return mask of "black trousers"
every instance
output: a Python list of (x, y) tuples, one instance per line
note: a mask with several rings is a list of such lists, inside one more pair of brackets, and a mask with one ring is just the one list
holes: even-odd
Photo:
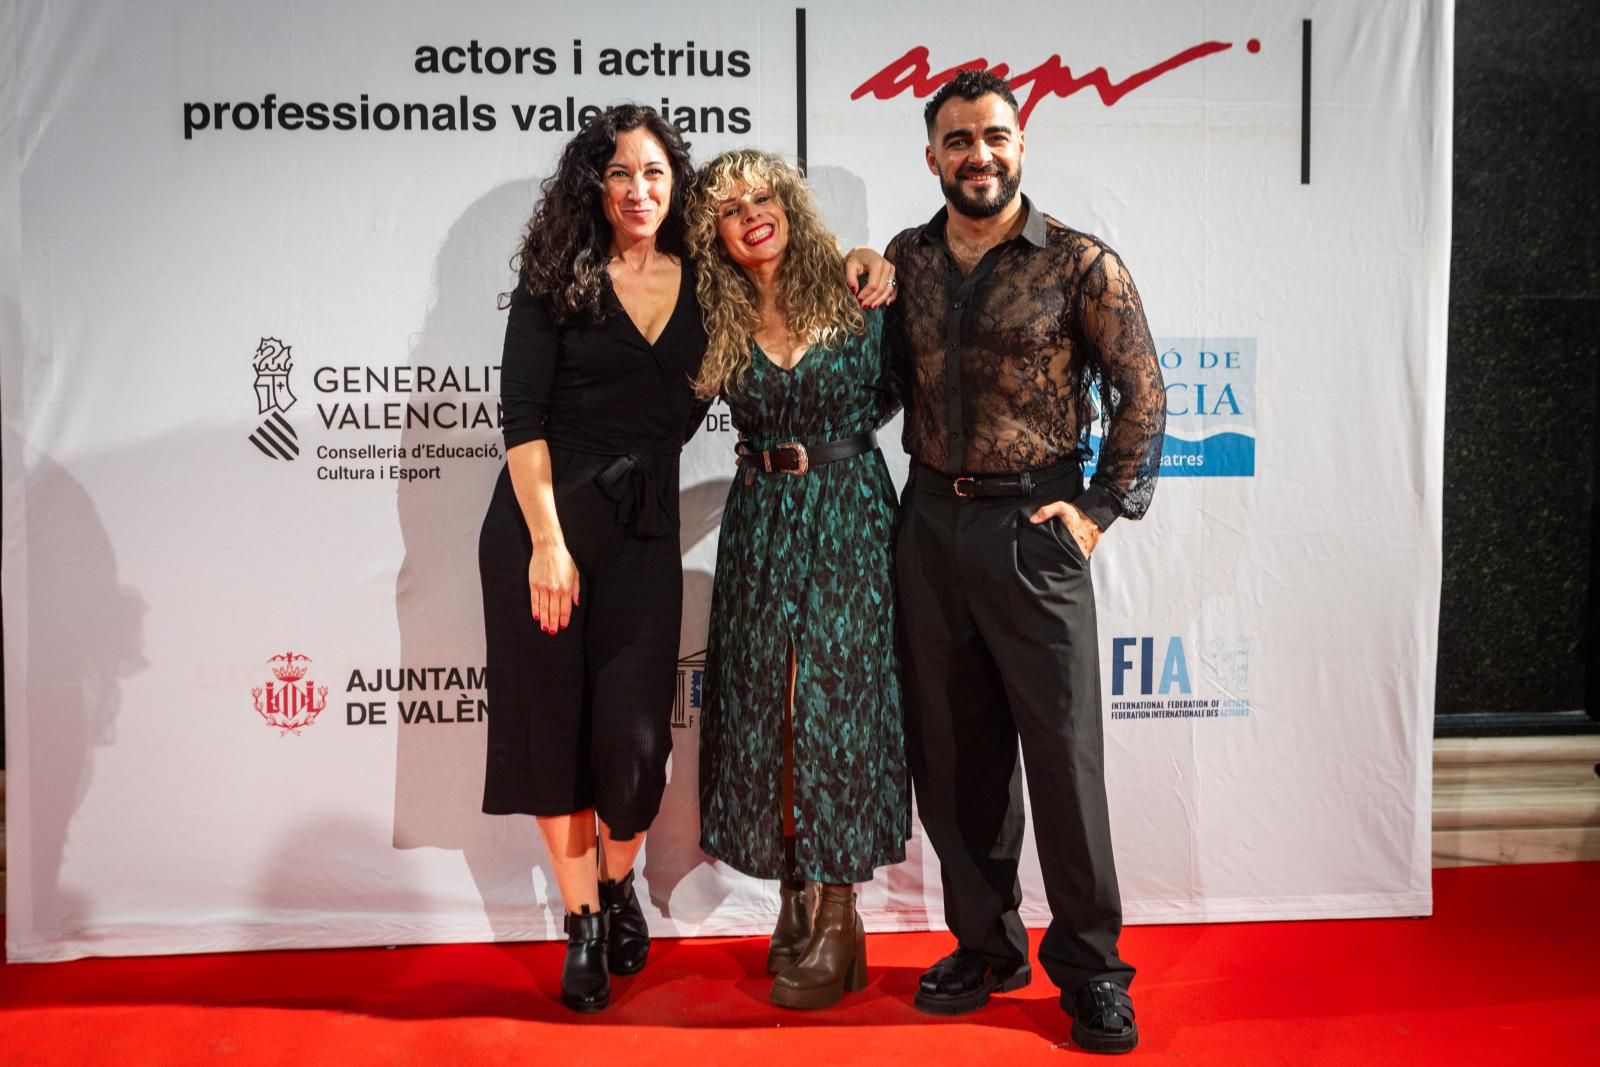
[[(566, 541), (580, 571), (580, 599), (565, 631), (546, 635), (532, 616), (528, 578), (532, 544), (507, 470), (502, 472), (480, 535), (479, 559), (485, 621), (488, 707), (487, 754), (483, 811), (490, 814), (563, 815), (594, 807), (618, 840), (646, 831), (660, 809), (672, 741), (671, 714), (676, 691), (682, 592), (681, 557), (675, 519), (667, 537), (637, 538), (615, 521), (615, 506), (592, 482), (606, 458), (571, 454), (552, 446), (558, 511)], [(660, 460), (661, 474), (675, 496), (677, 457)]]
[(920, 819), (941, 861), (946, 923), (961, 945), (982, 954), (998, 969), (1009, 970), (1027, 959), (1026, 933), (1017, 913), (1022, 894), (1017, 874), (1025, 826), (1019, 744), (1035, 823), (1035, 839), (1052, 919), (1040, 949), (1040, 960), (1052, 981), (1069, 996), (1086, 981), (1106, 978), (1127, 986), (1135, 971), (1117, 955), (1121, 912), (1106, 802), (1095, 609), (1089, 563), (1060, 519), (1033, 526), (1028, 517), (1045, 502), (1077, 497), (1082, 476), (1071, 468), (1037, 487), (1031, 498), (960, 498), (947, 479), (916, 467), (904, 494), (896, 563), (908, 678), (907, 746)]

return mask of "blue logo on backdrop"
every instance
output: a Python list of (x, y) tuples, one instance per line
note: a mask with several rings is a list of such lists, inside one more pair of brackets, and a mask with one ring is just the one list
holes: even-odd
[(1191, 694), (1191, 685), (1187, 659), (1182, 638), (1174, 636), (1168, 639), (1160, 659), (1159, 683), (1155, 682), (1157, 659), (1154, 637), (1116, 637), (1112, 643), (1112, 696), (1121, 696), (1126, 693), (1131, 674), (1137, 669), (1137, 691), (1144, 695)]
[(1200, 643), (1179, 636), (1118, 636), (1111, 639), (1110, 675), (1111, 683), (1110, 719), (1117, 720), (1154, 719), (1211, 719), (1248, 717), (1251, 713), (1249, 693), (1249, 662), (1253, 641), (1248, 637), (1212, 638)]
[(670, 725), (676, 728), (686, 728), (694, 726), (698, 723), (702, 706), (706, 656), (704, 649), (678, 660), (677, 691)]
[[(1252, 477), (1255, 473), (1256, 340), (1252, 338), (1165, 338), (1156, 342), (1165, 385), (1167, 422), (1161, 466), (1161, 477)], [(1090, 441), (1097, 459), (1101, 442), (1095, 434)], [(1098, 411), (1099, 395), (1093, 397)]]

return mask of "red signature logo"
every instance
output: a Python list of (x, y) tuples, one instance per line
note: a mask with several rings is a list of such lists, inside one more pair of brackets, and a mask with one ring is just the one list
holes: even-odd
[[(1035, 107), (1048, 96), (1068, 97), (1089, 86), (1096, 90), (1105, 106), (1112, 106), (1129, 93), (1178, 68), (1232, 48), (1232, 42), (1208, 41), (1191, 47), (1119, 81), (1114, 81), (1103, 65), (1082, 75), (1075, 75), (1059, 55), (1052, 55), (1034, 68), (1011, 76), (1009, 63), (990, 64), (985, 58), (976, 58), (933, 74), (928, 47), (917, 45), (867, 79), (850, 94), (853, 101), (869, 94), (878, 99), (889, 99), (909, 90), (915, 98), (926, 98), (963, 69), (987, 69), (1008, 80), (1019, 98), (1028, 90), (1019, 110), (1019, 121), (1024, 127)], [(1260, 51), (1260, 41), (1253, 38), (1245, 46), (1252, 55)]]

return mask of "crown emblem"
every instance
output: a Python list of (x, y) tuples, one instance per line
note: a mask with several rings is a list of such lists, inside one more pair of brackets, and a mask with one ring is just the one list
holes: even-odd
[(275, 680), (251, 690), (255, 710), (268, 725), (279, 730), (281, 734), (296, 733), (313, 724), (326, 707), (328, 688), (305, 678), (311, 663), (311, 657), (290, 650), (270, 657), (267, 662)]
[(272, 657), (267, 661), (274, 676), (281, 681), (294, 683), (304, 677), (309, 668), (310, 657), (289, 651)]
[(269, 338), (260, 339), (253, 362), (254, 369), (259, 373), (273, 374), (289, 372), (292, 368), (291, 348), (276, 338)]

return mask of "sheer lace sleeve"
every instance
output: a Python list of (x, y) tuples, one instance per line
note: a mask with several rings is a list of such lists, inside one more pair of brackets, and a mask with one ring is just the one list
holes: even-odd
[(867, 357), (867, 368), (874, 378), (873, 388), (876, 394), (876, 420), (880, 428), (894, 417), (902, 407), (902, 393), (897, 383), (890, 340), (888, 309), (871, 309), (865, 312), (866, 332), (860, 341)]
[(1098, 380), (1102, 415), (1102, 435), (1096, 473), (1077, 505), (1104, 530), (1118, 516), (1140, 519), (1149, 507), (1160, 465), (1165, 423), (1165, 394), (1159, 363), (1137, 289), (1122, 260), (1111, 250), (1092, 245), (1083, 255), (1090, 261), (1080, 281), (1078, 319), (1089, 367)]
[[(893, 394), (892, 402), (895, 409), (906, 407), (909, 401), (909, 354), (904, 338), (904, 318), (905, 300), (898, 299), (882, 310), (881, 356), (883, 365), (883, 386)], [(903, 234), (893, 239), (885, 250), (884, 257), (899, 268), (905, 258), (902, 248), (904, 238)]]

